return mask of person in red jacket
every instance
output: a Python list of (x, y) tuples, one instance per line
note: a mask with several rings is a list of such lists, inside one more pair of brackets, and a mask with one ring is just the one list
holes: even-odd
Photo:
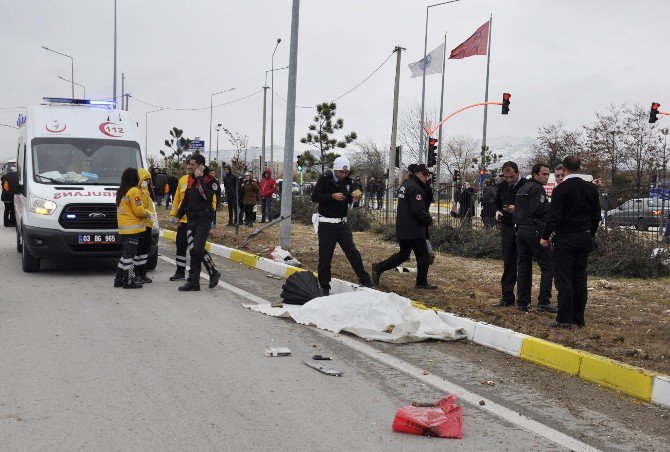
[(261, 198), (261, 206), (262, 216), (261, 223), (266, 222), (266, 214), (267, 214), (268, 223), (273, 220), (272, 202), (274, 193), (277, 191), (277, 185), (276, 180), (272, 178), (272, 172), (270, 168), (266, 167), (263, 172), (259, 187), (259, 194)]

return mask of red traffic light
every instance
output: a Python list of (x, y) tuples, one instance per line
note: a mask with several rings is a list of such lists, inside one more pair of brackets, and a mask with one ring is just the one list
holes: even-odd
[(509, 93), (503, 93), (502, 112), (502, 114), (506, 115), (509, 113), (510, 107), (509, 109), (511, 94)]
[(659, 112), (658, 110), (661, 104), (657, 102), (653, 102), (651, 108), (650, 112), (649, 123), (654, 123), (658, 120), (658, 116), (657, 116)]
[(429, 144), (432, 146), (435, 146), (437, 144), (437, 140), (436, 138), (432, 138), (429, 140)]
[(511, 98), (511, 94), (509, 93), (503, 93), (503, 100), (509, 100)]

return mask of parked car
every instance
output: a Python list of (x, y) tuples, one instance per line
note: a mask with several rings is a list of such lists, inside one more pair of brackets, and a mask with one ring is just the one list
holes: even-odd
[(638, 198), (627, 201), (620, 206), (607, 212), (607, 219), (608, 225), (633, 226), (639, 230), (646, 231), (650, 227), (654, 227), (664, 224), (670, 210), (670, 200), (666, 200), (663, 206), (663, 200), (659, 198)]

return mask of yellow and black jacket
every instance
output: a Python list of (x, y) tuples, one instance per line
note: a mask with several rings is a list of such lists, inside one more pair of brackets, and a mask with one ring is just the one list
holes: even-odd
[(148, 216), (144, 218), (144, 224), (148, 227), (158, 227), (158, 224), (153, 225), (155, 220), (157, 224), (157, 216), (154, 202), (150, 195), (148, 187), (142, 187), (142, 181), (148, 181), (149, 185), (151, 182), (151, 175), (148, 170), (141, 168), (138, 171), (140, 181), (139, 183), (139, 187), (141, 194), (141, 198), (143, 206), (147, 210)]
[(117, 209), (117, 218), (119, 234), (124, 235), (141, 233), (147, 229), (143, 219), (149, 215), (142, 202), (142, 195), (140, 189), (136, 187), (131, 187), (123, 197)]

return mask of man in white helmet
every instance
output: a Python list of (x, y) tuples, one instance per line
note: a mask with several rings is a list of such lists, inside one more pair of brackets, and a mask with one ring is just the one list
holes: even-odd
[(333, 171), (328, 171), (321, 176), (315, 186), (311, 198), (312, 202), (318, 203), (318, 231), (319, 249), (318, 280), (325, 294), (329, 296), (331, 276), (331, 266), (335, 245), (339, 243), (359, 279), (360, 284), (367, 287), (373, 287), (370, 276), (365, 270), (361, 255), (355, 246), (351, 230), (347, 222), (348, 206), (360, 199), (360, 194), (352, 194), (352, 182), (348, 175), (350, 168), (349, 160), (345, 157), (339, 157), (334, 160)]

